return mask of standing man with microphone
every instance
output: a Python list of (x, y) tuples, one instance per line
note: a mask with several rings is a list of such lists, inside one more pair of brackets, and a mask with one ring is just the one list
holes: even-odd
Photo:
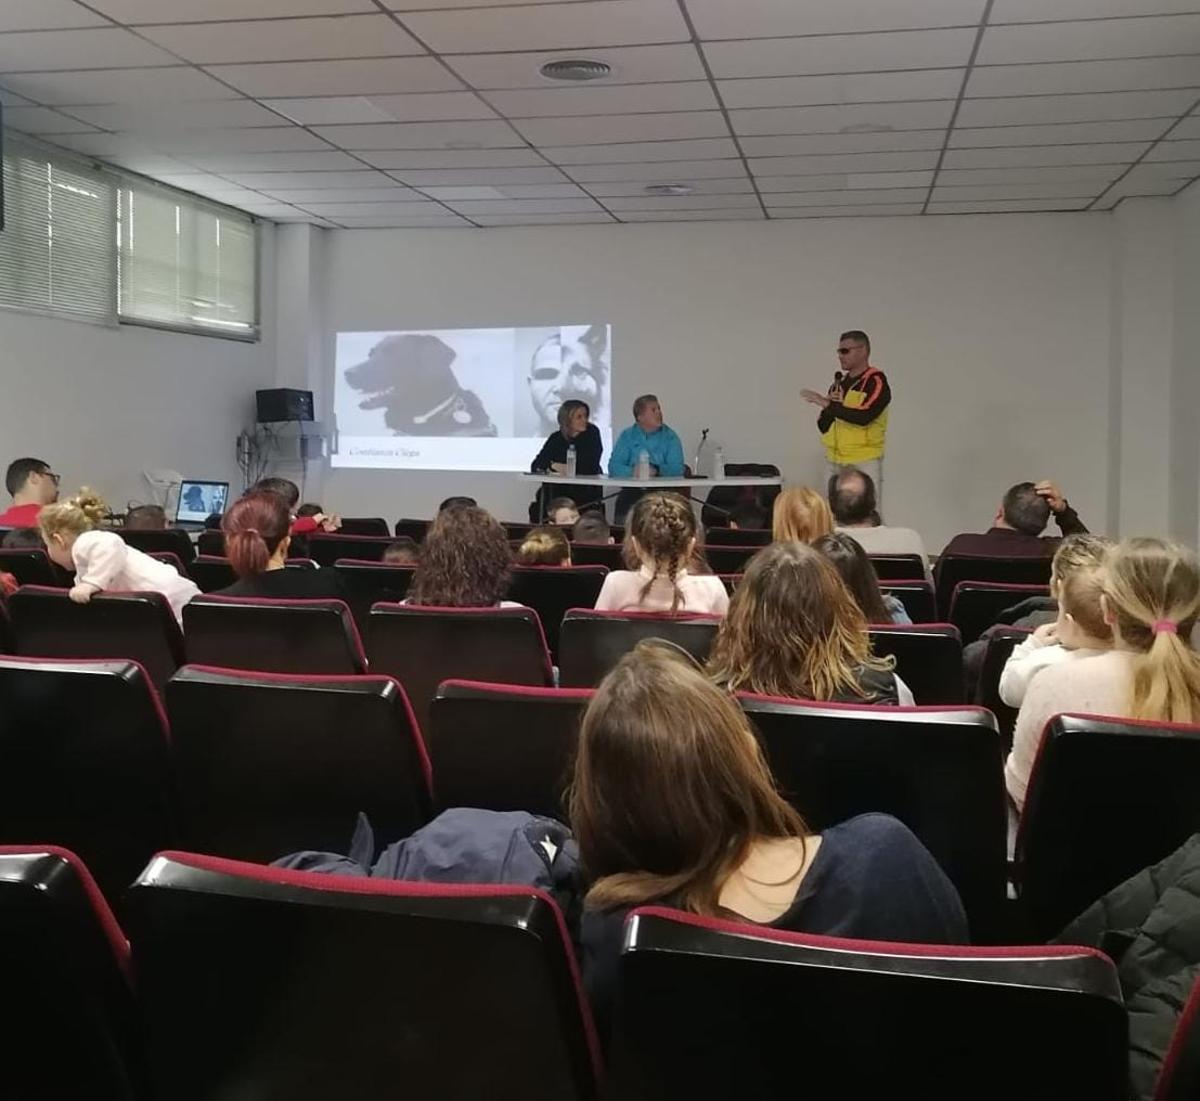
[(886, 376), (869, 362), (871, 345), (867, 334), (859, 329), (841, 333), (837, 347), (840, 369), (835, 373), (834, 382), (825, 395), (806, 389), (800, 393), (806, 401), (821, 407), (818, 424), (828, 461), (828, 473), (831, 478), (845, 468), (857, 468), (871, 476), (875, 484), (878, 504), (883, 505), (883, 462), (891, 392)]

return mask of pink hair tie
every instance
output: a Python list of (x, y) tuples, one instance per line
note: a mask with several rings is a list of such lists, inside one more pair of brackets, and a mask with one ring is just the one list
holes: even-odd
[(1152, 631), (1154, 635), (1165, 634), (1177, 634), (1178, 630), (1178, 626), (1176, 622), (1165, 619), (1161, 619), (1154, 622), (1152, 626)]

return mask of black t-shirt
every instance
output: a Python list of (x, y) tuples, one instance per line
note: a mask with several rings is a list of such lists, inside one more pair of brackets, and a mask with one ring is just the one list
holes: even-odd
[(285, 568), (267, 571), (247, 578), (243, 578), (212, 595), (225, 596), (284, 599), (347, 599), (347, 593), (340, 577), (334, 569), (309, 569)]
[(560, 430), (549, 435), (531, 466), (531, 473), (549, 472), (551, 463), (566, 463), (568, 447), (573, 443), (576, 448), (576, 474), (582, 476), (601, 475), (601, 461), (603, 453), (603, 444), (598, 428), (590, 423), (583, 433), (568, 441)]

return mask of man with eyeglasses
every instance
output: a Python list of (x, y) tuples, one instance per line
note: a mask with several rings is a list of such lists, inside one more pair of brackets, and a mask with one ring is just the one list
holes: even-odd
[(5, 485), (14, 503), (8, 510), (0, 514), (0, 528), (36, 527), (42, 507), (58, 500), (59, 475), (52, 472), (48, 464), (39, 459), (26, 457), (15, 460), (7, 467)]
[(804, 389), (800, 395), (807, 401), (821, 407), (818, 423), (828, 462), (828, 476), (834, 477), (842, 470), (856, 468), (870, 475), (875, 485), (877, 502), (882, 508), (883, 490), (883, 461), (891, 393), (889, 384), (883, 372), (869, 363), (871, 345), (867, 334), (859, 329), (841, 333), (837, 349), (840, 370), (835, 373), (834, 381), (826, 394)]

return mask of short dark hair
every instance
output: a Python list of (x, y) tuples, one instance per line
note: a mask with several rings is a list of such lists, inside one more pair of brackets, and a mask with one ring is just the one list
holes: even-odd
[(168, 524), (166, 512), (161, 506), (154, 504), (133, 505), (127, 509), (123, 526), (127, 530), (135, 531), (140, 530), (165, 530)]
[(50, 470), (49, 464), (42, 460), (30, 456), (17, 459), (10, 463), (7, 469), (5, 482), (7, 490), (10, 496), (14, 496), (23, 489), (30, 475), (46, 473)]
[(266, 477), (255, 483), (251, 488), (251, 492), (271, 492), (281, 497), (289, 510), (294, 510), (300, 498), (299, 488), (295, 483), (288, 479), (280, 477)]
[(759, 503), (753, 500), (739, 503), (729, 512), (729, 519), (732, 523), (736, 523), (739, 529), (765, 529), (769, 527), (767, 510)]
[(0, 546), (7, 549), (43, 548), (45, 544), (39, 528), (31, 527), (19, 527), (8, 531), (0, 541)]
[(573, 526), (571, 539), (575, 542), (590, 544), (607, 544), (611, 536), (611, 528), (603, 515), (595, 511), (589, 511), (582, 514)]
[(308, 502), (301, 505), (296, 509), (296, 515), (298, 518), (303, 517), (312, 517), (323, 513), (324, 511), (321, 505), (317, 503)]
[(466, 508), (473, 508), (477, 507), (477, 501), (474, 497), (460, 495), (448, 497), (442, 501), (437, 510), (439, 514), (451, 509)]
[(1002, 506), (1003, 518), (1008, 525), (1018, 531), (1028, 535), (1038, 536), (1043, 532), (1049, 521), (1050, 509), (1048, 502), (1038, 494), (1033, 482), (1024, 482), (1013, 485), (1004, 495)]
[(554, 513), (560, 509), (570, 509), (578, 511), (578, 507), (574, 499), (566, 496), (560, 496), (550, 500), (546, 507), (546, 512), (548, 517), (552, 517)]
[(830, 478), (828, 485), (828, 499), (835, 521), (840, 525), (850, 525), (861, 524), (871, 519), (877, 508), (876, 488), (870, 475), (858, 469), (841, 471)]
[(657, 403), (659, 400), (655, 394), (643, 394), (636, 398), (633, 404), (632, 409), (635, 420), (647, 406), (652, 403)]
[(840, 334), (839, 338), (839, 342), (848, 340), (865, 346), (869, 354), (871, 350), (871, 344), (867, 333), (861, 330), (849, 330)]
[(385, 548), (382, 560), (385, 564), (415, 564), (419, 557), (419, 547), (415, 540), (408, 536), (399, 536)]

